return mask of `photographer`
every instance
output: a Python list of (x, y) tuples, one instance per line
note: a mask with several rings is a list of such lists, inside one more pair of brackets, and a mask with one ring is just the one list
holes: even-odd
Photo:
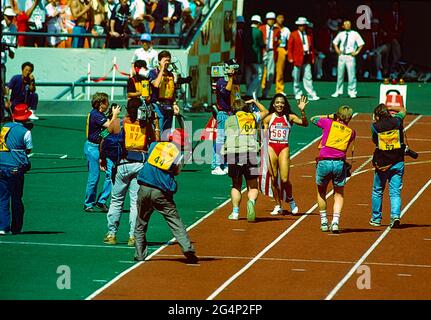
[[(24, 206), (22, 200), (24, 189), (24, 175), (30, 168), (30, 163), (27, 155), (30, 153), (33, 147), (31, 132), (24, 126), (32, 113), (25, 104), (20, 104), (14, 110), (12, 116), (12, 120), (8, 119), (3, 123), (1, 123), (0, 138), (0, 235), (4, 235), (9, 233), (16, 234), (21, 233), (23, 224)], [(12, 212), (12, 218), (10, 214), (10, 208)]]
[(239, 66), (234, 59), (232, 59), (224, 63), (224, 77), (219, 79), (216, 83), (215, 93), (216, 99), (216, 105), (218, 110), (217, 115), (217, 126), (216, 147), (211, 166), (212, 171), (210, 172), (214, 175), (226, 175), (228, 171), (227, 165), (224, 161), (223, 157), (219, 154), (224, 142), (225, 135), (224, 132), (225, 123), (229, 115), (232, 115), (232, 106), (235, 101), (240, 99), (240, 84), (235, 82), (235, 76), (239, 70)]
[(176, 102), (174, 73), (168, 69), (168, 68), (171, 63), (171, 55), (169, 51), (163, 50), (158, 55), (159, 66), (157, 68), (150, 70), (149, 77), (151, 88), (151, 101), (158, 116), (161, 130), (164, 138), (168, 134), (167, 130), (171, 130), (174, 115), (179, 115), (179, 108)]
[(8, 95), (10, 90), (10, 107), (12, 112), (15, 106), (19, 104), (24, 103), (31, 109), (32, 115), (30, 116), (30, 120), (36, 120), (40, 119), (35, 115), (35, 110), (37, 109), (38, 101), (38, 96), (36, 92), (35, 79), (33, 75), (34, 65), (30, 62), (26, 62), (21, 65), (22, 73), (18, 75), (13, 76), (9, 82), (6, 88), (6, 92)]
[(332, 181), (334, 189), (334, 195), (333, 218), (330, 229), (334, 233), (339, 233), (339, 220), (343, 206), (344, 198), (344, 187), (348, 173), (348, 166), (346, 160), (346, 154), (349, 147), (356, 137), (356, 132), (348, 126), (353, 114), (353, 110), (348, 106), (341, 106), (338, 110), (336, 114), (314, 116), (310, 120), (313, 124), (322, 129), (323, 133), (319, 147), (319, 157), (315, 159), (317, 163), (316, 170), (317, 198), (321, 220), (321, 231), (325, 232), (329, 230), (328, 225), (328, 220), (326, 214), (327, 207), (326, 196), (328, 184)]
[[(372, 196), (372, 216), (370, 221), (370, 225), (375, 226), (380, 226), (382, 217), (382, 198), (386, 183), (388, 181), (389, 189), (389, 194), (391, 205), (391, 220), (390, 224), (391, 228), (397, 228), (400, 226), (401, 204), (401, 191), (403, 183), (402, 181), (404, 173), (404, 162), (405, 148), (403, 130), (403, 120), (406, 115), (406, 109), (403, 107), (388, 107), (384, 104), (379, 104), (374, 110), (374, 122), (371, 127), (372, 131), (372, 138), (373, 142), (376, 146), (373, 156), (373, 164), (375, 168)], [(389, 111), (394, 111), (399, 112), (392, 116)]]
[(150, 85), (148, 77), (148, 72), (147, 65), (146, 61), (142, 60), (137, 60), (134, 64), (134, 75), (128, 79), (127, 88), (127, 98), (129, 99), (134, 98), (138, 98), (142, 99), (145, 103), (149, 103), (151, 98), (150, 93)]
[(99, 165), (100, 153), (99, 148), (102, 138), (101, 134), (104, 128), (108, 128), (112, 121), (116, 120), (121, 111), (121, 106), (111, 106), (112, 119), (108, 119), (105, 113), (109, 107), (108, 94), (101, 92), (96, 92), (92, 98), (92, 110), (87, 117), (87, 126), (86, 130), (87, 134), (87, 140), (84, 146), (84, 151), (87, 162), (89, 172), (87, 181), (85, 198), (84, 203), (84, 212), (94, 212), (93, 206), (95, 205), (103, 211), (107, 212), (109, 207), (105, 206), (111, 192), (112, 185), (111, 178), (111, 165), (107, 168), (102, 192), (96, 200), (97, 188), (99, 180), (100, 170)]
[[(129, 189), (130, 205), (129, 225), (130, 223), (128, 246), (135, 246), (134, 232), (137, 216), (137, 194), (139, 187), (137, 181), (137, 177), (147, 158), (148, 147), (152, 142), (160, 140), (160, 130), (158, 120), (156, 116), (151, 116), (147, 117), (142, 115), (142, 100), (139, 98), (133, 98), (127, 101), (127, 113), (124, 120), (116, 119), (111, 122), (108, 128), (110, 135), (119, 136), (123, 151), (114, 157), (121, 160), (113, 164), (115, 172), (113, 182), (110, 207), (107, 215), (108, 227), (108, 232), (104, 239), (104, 243), (113, 245), (117, 243), (116, 234), (117, 234), (126, 194)], [(112, 159), (105, 160), (105, 155), (104, 141), (102, 141), (101, 165), (102, 169), (106, 169), (107, 165), (106, 161), (116, 161)]]

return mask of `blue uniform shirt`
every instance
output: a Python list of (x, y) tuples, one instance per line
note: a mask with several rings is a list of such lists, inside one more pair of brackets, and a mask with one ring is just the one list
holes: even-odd
[[(177, 190), (177, 184), (174, 177), (174, 171), (175, 165), (172, 165), (168, 171), (164, 171), (148, 163), (147, 161), (139, 173), (138, 178), (138, 183), (147, 185), (158, 189), (164, 192), (171, 193), (175, 193)], [(148, 152), (149, 158), (154, 148), (158, 142), (152, 142)]]
[[(2, 141), (5, 145), (2, 146), (0, 153), (0, 167), (12, 167), (29, 168), (29, 160), (26, 153), (26, 149), (32, 149), (32, 145), (31, 134), (21, 123), (13, 122), (7, 122), (3, 127), (3, 132), (7, 131), (4, 128), (9, 128), (8, 132), (7, 132), (5, 141)], [(8, 151), (4, 151), (7, 147)]]
[(231, 110), (231, 91), (226, 90), (227, 81), (223, 78), (220, 78), (216, 83), (216, 88), (215, 92), (216, 98), (217, 108), (221, 111), (230, 112)]
[(29, 90), (29, 83), (25, 86), (22, 77), (21, 73), (20, 75), (16, 75), (12, 77), (8, 84), (8, 88), (11, 89), (11, 93), (10, 100), (13, 105), (16, 105), (21, 103), (25, 103), (27, 91)]
[(101, 138), (100, 134), (104, 129), (103, 124), (108, 120), (106, 116), (106, 115), (95, 109), (94, 109), (89, 113), (87, 121), (87, 138), (90, 142), (98, 144), (100, 143), (102, 138)]

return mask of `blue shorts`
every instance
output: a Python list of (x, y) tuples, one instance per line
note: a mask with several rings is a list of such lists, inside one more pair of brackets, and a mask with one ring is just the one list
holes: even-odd
[(347, 174), (345, 165), (343, 160), (321, 160), (317, 163), (316, 172), (316, 184), (319, 186), (327, 186), (331, 180), (334, 187), (343, 187), (346, 182), (346, 178)]

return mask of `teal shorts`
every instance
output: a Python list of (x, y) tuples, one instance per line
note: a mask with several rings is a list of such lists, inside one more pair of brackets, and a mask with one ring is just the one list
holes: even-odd
[(327, 186), (331, 180), (334, 187), (342, 187), (346, 184), (347, 171), (343, 160), (339, 159), (332, 160), (322, 160), (318, 161), (316, 169), (316, 184), (319, 186)]

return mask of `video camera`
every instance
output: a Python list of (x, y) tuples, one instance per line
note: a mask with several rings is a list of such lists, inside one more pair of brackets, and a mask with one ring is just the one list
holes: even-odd
[(237, 63), (235, 59), (231, 59), (220, 65), (212, 66), (211, 69), (211, 77), (215, 78), (227, 76), (229, 73), (229, 71), (233, 71), (234, 74), (239, 74), (240, 69), (240, 65)]
[(411, 158), (416, 159), (418, 158), (419, 154), (416, 152), (412, 150), (407, 146), (406, 146), (404, 154), (411, 157)]
[(146, 104), (145, 101), (142, 101), (142, 107), (141, 105), (138, 109), (137, 118), (142, 124), (147, 124), (155, 119), (155, 114), (151, 104), (149, 105)]

